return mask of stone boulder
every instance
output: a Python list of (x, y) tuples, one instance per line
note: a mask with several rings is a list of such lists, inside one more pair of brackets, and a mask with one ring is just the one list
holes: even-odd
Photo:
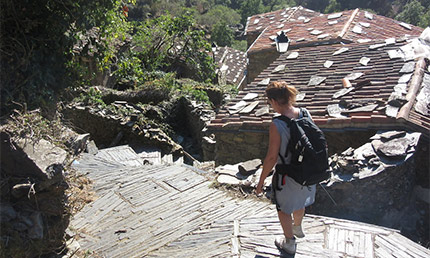
[(248, 176), (254, 174), (262, 165), (262, 163), (260, 159), (253, 159), (255, 160), (251, 160), (244, 162), (238, 166), (239, 170), (239, 173), (243, 176)]
[[(228, 165), (219, 166), (215, 168), (215, 172), (217, 175), (217, 182), (221, 184), (229, 185), (234, 186), (244, 186), (248, 187), (255, 188), (258, 183), (262, 170), (262, 163), (260, 159), (255, 159), (253, 160), (247, 161), (239, 163), (233, 165), (227, 164)], [(270, 187), (271, 183), (272, 176), (271, 175), (266, 178), (264, 185), (266, 187)]]
[[(37, 140), (29, 138), (11, 138), (7, 132), (3, 131), (0, 135), (1, 141), (1, 201), (0, 206), (1, 230), (1, 239), (10, 239), (9, 244), (2, 253), (9, 257), (14, 252), (15, 248), (21, 248), (23, 257), (39, 256), (45, 252), (49, 252), (62, 245), (63, 234), (68, 222), (68, 218), (65, 205), (66, 201), (65, 190), (68, 186), (65, 181), (63, 173), (64, 167), (67, 163), (68, 153), (47, 140), (41, 139)], [(32, 244), (34, 240), (38, 241), (37, 248)], [(22, 249), (23, 244), (27, 247)]]
[(23, 138), (12, 141), (7, 133), (3, 132), (0, 132), (1, 146), (1, 159), (2, 171), (12, 176), (30, 177), (39, 179), (43, 181), (52, 179), (52, 175), (46, 170), (53, 164), (63, 165), (67, 157), (67, 152), (62, 149), (43, 139), (41, 139), (35, 142), (27, 138), (28, 139)]

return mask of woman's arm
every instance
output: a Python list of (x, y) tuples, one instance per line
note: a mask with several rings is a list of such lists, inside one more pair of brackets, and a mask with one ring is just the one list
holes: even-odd
[(267, 153), (263, 163), (263, 170), (260, 177), (259, 182), (256, 189), (256, 194), (258, 195), (262, 193), (262, 188), (264, 184), (264, 181), (277, 163), (278, 155), (280, 147), (281, 139), (280, 135), (275, 124), (272, 122), (269, 129), (269, 144)]

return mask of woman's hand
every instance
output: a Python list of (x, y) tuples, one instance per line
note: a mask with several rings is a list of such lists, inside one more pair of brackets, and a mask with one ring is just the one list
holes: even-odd
[(261, 196), (262, 194), (263, 189), (261, 188), (263, 188), (263, 184), (259, 182), (256, 188), (256, 194), (257, 196)]
[(257, 196), (258, 196), (262, 195), (264, 182), (267, 177), (276, 164), (278, 158), (279, 148), (280, 150), (281, 137), (277, 129), (275, 124), (273, 122), (270, 124), (269, 133), (269, 143), (268, 150), (267, 154), (263, 163), (263, 167), (258, 184), (256, 188), (256, 192)]

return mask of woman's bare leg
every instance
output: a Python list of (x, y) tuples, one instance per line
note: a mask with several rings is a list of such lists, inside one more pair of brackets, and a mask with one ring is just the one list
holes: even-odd
[(287, 239), (291, 239), (293, 238), (292, 225), (292, 218), (291, 214), (287, 214), (281, 211), (278, 211), (278, 215), (284, 234), (285, 238)]
[(301, 209), (300, 209), (293, 212), (293, 217), (294, 225), (297, 226), (301, 225), (305, 212), (305, 208)]

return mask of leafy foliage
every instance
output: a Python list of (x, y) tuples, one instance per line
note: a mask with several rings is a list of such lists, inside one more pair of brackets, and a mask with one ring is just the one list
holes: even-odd
[[(76, 36), (78, 31), (84, 31), (97, 26), (104, 28), (99, 35), (107, 40), (103, 41), (111, 43), (109, 39), (119, 39), (118, 28), (126, 20), (122, 9), (123, 1), (115, 0), (87, 1), (83, 0), (75, 0), (53, 1), (45, 0), (37, 1), (15, 0), (3, 0), (1, 4), (2, 15), (1, 20), (1, 72), (2, 83), (1, 96), (1, 109), (3, 113), (10, 109), (12, 100), (29, 103), (29, 108), (41, 105), (45, 102), (53, 100), (58, 91), (70, 85), (72, 80), (68, 65), (73, 58), (72, 49), (77, 40)], [(104, 60), (110, 59), (113, 55), (107, 51)], [(98, 45), (102, 42), (94, 41), (93, 44)], [(99, 54), (106, 53), (102, 50)], [(106, 49), (110, 48), (109, 43)]]
[(324, 12), (327, 13), (332, 13), (336, 12), (341, 11), (341, 7), (339, 3), (335, 0), (329, 0), (329, 2), (328, 4), (325, 8)]
[[(88, 57), (95, 60), (99, 69), (104, 69), (116, 64), (118, 69), (114, 73), (122, 82), (136, 87), (149, 79), (148, 74), (158, 70), (166, 72), (173, 72), (179, 77), (185, 74), (193, 74), (195, 79), (203, 81), (214, 79), (214, 66), (208, 52), (207, 32), (211, 34), (211, 39), (221, 45), (232, 46), (237, 49), (246, 50), (241, 41), (237, 41), (227, 26), (239, 23), (245, 24), (248, 17), (259, 13), (268, 12), (289, 6), (302, 5), (310, 9), (323, 12), (333, 12), (360, 7), (422, 27), (430, 26), (430, 0), (321, 0), (165, 0), (104, 0), (96, 1), (74, 0), (55, 1), (45, 0), (36, 1), (18, 0), (3, 0), (1, 4), (1, 52), (0, 59), (2, 84), (1, 91), (1, 113), (6, 113), (14, 106), (11, 101), (28, 102), (29, 108), (42, 107), (56, 98), (58, 92), (72, 85), (88, 83), (97, 70), (89, 68), (81, 61), (81, 57)], [(128, 43), (128, 35), (133, 31), (135, 49), (122, 53), (121, 46)], [(128, 18), (140, 22), (134, 23), (127, 22)], [(207, 28), (198, 27), (196, 20)], [(185, 13), (182, 7), (187, 7)]]
[(238, 12), (226, 6), (220, 5), (216, 5), (198, 19), (200, 24), (205, 25), (207, 25), (210, 30), (212, 30), (216, 24), (218, 24), (222, 22), (228, 25), (232, 25), (240, 23), (241, 16)]
[(416, 0), (412, 0), (405, 5), (402, 11), (395, 18), (398, 20), (402, 21), (419, 26), (424, 27), (430, 26), (430, 10), (428, 9), (426, 10), (424, 6), (422, 6), (420, 2)]
[(263, 12), (263, 6), (261, 0), (244, 0), (241, 5), (240, 9), (241, 17), (241, 22), (242, 24), (246, 24), (247, 18), (253, 15), (258, 14)]
[[(209, 43), (205, 38), (204, 32), (196, 27), (195, 20), (188, 12), (184, 12), (182, 15), (175, 17), (168, 15), (163, 15), (157, 18), (144, 21), (136, 25), (133, 37), (133, 48), (128, 51), (119, 57), (117, 76), (133, 81), (134, 85), (139, 85), (145, 81), (145, 73), (158, 71), (171, 72), (175, 72), (179, 77), (183, 73), (191, 74), (196, 79), (202, 81), (211, 81), (214, 77), (214, 65), (212, 57), (209, 55), (210, 47)], [(189, 68), (190, 71), (184, 70)]]
[(90, 87), (87, 92), (83, 93), (81, 93), (79, 97), (78, 96), (77, 101), (82, 102), (86, 105), (99, 105), (97, 106), (105, 107), (106, 105), (102, 99), (102, 96), (100, 92), (95, 89), (96, 88)]
[(231, 46), (233, 42), (234, 38), (233, 31), (228, 27), (226, 22), (221, 21), (214, 26), (211, 36), (212, 41), (216, 42), (219, 46)]
[(239, 50), (245, 52), (247, 51), (247, 41), (245, 40), (233, 40), (233, 42), (231, 46), (234, 49)]

